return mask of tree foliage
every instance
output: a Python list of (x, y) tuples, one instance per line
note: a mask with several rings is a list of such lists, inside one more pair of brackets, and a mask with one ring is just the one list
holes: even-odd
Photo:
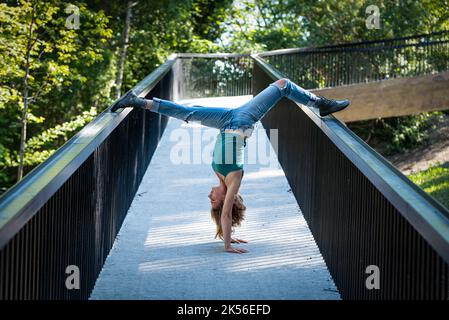
[[(381, 0), (377, 1), (351, 0), (236, 0), (235, 5), (229, 12), (226, 31), (222, 36), (226, 47), (236, 51), (242, 51), (250, 52), (254, 51), (282, 49), (290, 47), (329, 45), (355, 41), (362, 41), (407, 36), (449, 29), (449, 0), (425, 0), (421, 1), (405, 0)], [(369, 5), (375, 5), (379, 7), (380, 21), (380, 29), (368, 29), (365, 22), (368, 16), (366, 10)]]
[[(67, 15), (65, 11), (66, 5), (61, 1), (28, 1), (22, 0), (13, 4), (0, 3), (0, 54), (5, 58), (0, 60), (1, 87), (0, 92), (0, 121), (3, 125), (0, 129), (0, 170), (1, 180), (10, 183), (14, 180), (13, 169), (19, 165), (19, 142), (22, 135), (25, 146), (27, 137), (34, 137), (43, 130), (68, 119), (67, 115), (78, 115), (81, 108), (76, 108), (72, 101), (67, 101), (67, 108), (61, 101), (55, 102), (58, 91), (70, 91), (77, 86), (81, 86), (88, 81), (86, 70), (93, 69), (103, 60), (104, 48), (98, 44), (105, 43), (107, 38), (111, 36), (111, 30), (107, 27), (108, 19), (102, 12), (92, 12), (83, 3), (75, 3), (83, 20), (83, 28), (77, 29), (66, 28)], [(28, 171), (34, 165), (45, 159), (41, 153), (31, 153), (33, 149), (25, 149), (24, 162)], [(24, 125), (28, 127), (28, 135), (23, 129)], [(52, 152), (48, 150), (42, 154), (47, 156)]]

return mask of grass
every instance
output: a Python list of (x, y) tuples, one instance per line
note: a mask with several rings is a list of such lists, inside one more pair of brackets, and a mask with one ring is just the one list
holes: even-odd
[(433, 197), (440, 202), (444, 206), (449, 209), (449, 167), (443, 166), (438, 164), (431, 167), (426, 170), (408, 175), (409, 179), (419, 186), (427, 193)]

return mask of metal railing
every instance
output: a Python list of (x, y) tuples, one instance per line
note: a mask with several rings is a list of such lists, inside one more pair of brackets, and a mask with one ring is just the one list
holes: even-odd
[(426, 34), (400, 38), (317, 47), (279, 50), (262, 53), (258, 54), (285, 76), (307, 89), (314, 89), (396, 78), (421, 75), (449, 70), (449, 30), (430, 34)]
[[(425, 193), (333, 116), (321, 118), (312, 109), (296, 104), (288, 99), (282, 99), (277, 107), (273, 109), (261, 120), (269, 136), (269, 129), (278, 129), (278, 158), (320, 250), (343, 299), (449, 299), (449, 211)], [(276, 80), (284, 76), (259, 56), (254, 54), (254, 95)], [(369, 290), (365, 283), (368, 277), (366, 270), (371, 265), (378, 267), (380, 272), (380, 289)]]
[[(112, 113), (107, 109), (78, 133), (47, 160), (32, 171), (25, 178), (10, 189), (0, 199), (0, 299), (87, 299), (118, 232), (167, 122), (167, 118), (151, 112), (127, 108), (119, 113)], [(139, 96), (171, 98), (172, 75), (171, 68), (176, 59), (170, 59), (137, 85), (134, 89)], [(66, 272), (68, 266), (77, 266), (79, 273), (80, 288), (69, 290), (64, 283), (69, 276)]]
[(173, 90), (176, 98), (186, 99), (225, 96), (252, 95), (252, 67), (253, 61), (248, 54), (177, 54), (178, 60), (174, 68), (176, 74), (174, 86)]

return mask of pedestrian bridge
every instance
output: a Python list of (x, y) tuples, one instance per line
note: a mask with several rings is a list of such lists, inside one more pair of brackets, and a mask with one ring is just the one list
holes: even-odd
[[(240, 190), (248, 208), (245, 223), (236, 230), (237, 237), (248, 240), (249, 253), (243, 255), (224, 253), (222, 242), (214, 239), (215, 228), (209, 216), (210, 204), (207, 197), (211, 186), (218, 185), (218, 179), (211, 169), (210, 162), (202, 161), (194, 163), (192, 159), (201, 159), (209, 137), (215, 137), (219, 130), (203, 127), (194, 123), (187, 123), (173, 118), (168, 120), (167, 126), (140, 185), (109, 256), (98, 279), (91, 299), (287, 299), (338, 299), (339, 295), (306, 222), (301, 212), (282, 169), (277, 161), (263, 165), (259, 162), (245, 165), (244, 182)], [(179, 102), (184, 104), (237, 107), (249, 100), (251, 96), (197, 99)], [(256, 130), (246, 145), (254, 143), (264, 144), (264, 153), (275, 156), (264, 130)], [(186, 159), (188, 164), (180, 164), (172, 154), (177, 146), (191, 153)], [(192, 139), (196, 134), (204, 139)]]
[[(263, 119), (251, 139), (269, 155), (267, 162), (257, 161), (247, 164), (240, 192), (247, 207), (247, 220), (236, 231), (237, 236), (249, 240), (249, 253), (243, 255), (223, 253), (223, 244), (214, 238), (214, 226), (209, 216), (208, 191), (217, 181), (207, 160), (207, 148), (218, 131), (146, 111), (127, 108), (114, 114), (107, 109), (50, 157), (0, 198), (0, 299), (448, 299), (449, 292), (449, 211), (410, 181), (381, 156), (350, 131), (343, 122), (332, 116), (320, 118), (316, 111), (283, 98)], [(422, 101), (397, 114), (443, 108), (444, 98), (439, 97), (446, 88), (449, 49), (447, 32), (404, 38), (325, 47), (276, 51), (250, 55), (232, 54), (174, 54), (133, 89), (141, 96), (165, 98), (187, 104), (237, 107), (277, 79), (287, 77), (308, 89), (352, 92), (381, 92), (389, 105), (404, 93), (404, 87), (423, 83), (432, 88), (422, 100), (439, 101), (431, 108)], [(345, 121), (368, 118), (391, 109), (383, 106), (376, 111), (353, 104), (346, 112), (354, 112)], [(179, 149), (190, 151), (188, 163), (179, 160)], [(201, 139), (192, 139), (199, 132)]]

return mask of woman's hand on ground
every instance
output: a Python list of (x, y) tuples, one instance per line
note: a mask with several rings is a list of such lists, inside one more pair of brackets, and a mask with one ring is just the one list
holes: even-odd
[(240, 248), (236, 248), (231, 246), (227, 247), (225, 247), (225, 251), (231, 253), (239, 253), (239, 254), (243, 253), (247, 253), (248, 251), (248, 250)]
[(248, 243), (248, 241), (241, 239), (235, 238), (231, 238), (231, 243), (235, 243), (239, 244), (244, 243)]

